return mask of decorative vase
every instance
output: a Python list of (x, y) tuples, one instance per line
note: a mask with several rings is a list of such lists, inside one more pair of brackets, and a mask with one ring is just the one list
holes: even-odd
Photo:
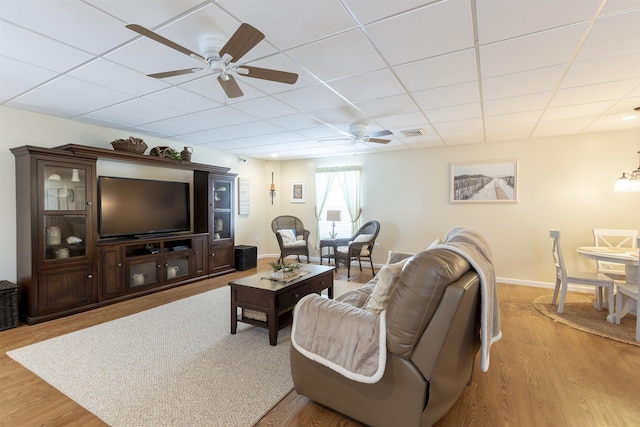
[(192, 147), (188, 146), (185, 146), (183, 151), (180, 154), (182, 160), (190, 162), (191, 160), (191, 155), (193, 152), (193, 151)]
[(279, 280), (280, 281), (285, 280), (295, 275), (297, 273), (295, 272), (276, 271), (272, 271), (271, 274), (271, 278), (275, 280)]

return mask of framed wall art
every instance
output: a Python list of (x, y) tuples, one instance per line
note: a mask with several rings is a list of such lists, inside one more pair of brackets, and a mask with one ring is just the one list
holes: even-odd
[(305, 185), (305, 181), (291, 181), (291, 203), (305, 203), (306, 195)]
[(238, 205), (238, 215), (248, 215), (250, 212), (250, 182), (248, 178), (244, 178), (238, 177), (238, 198), (239, 196)]
[(513, 159), (497, 160), (451, 163), (450, 172), (450, 203), (517, 203), (518, 197), (517, 187), (518, 183), (518, 161)]

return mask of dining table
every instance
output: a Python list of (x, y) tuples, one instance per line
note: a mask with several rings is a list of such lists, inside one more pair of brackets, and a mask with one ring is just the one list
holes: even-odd
[[(626, 283), (635, 283), (638, 287), (640, 293), (639, 254), (639, 249), (628, 247), (602, 247), (586, 246), (577, 248), (577, 252), (581, 255), (591, 259), (607, 262), (617, 263), (625, 265)], [(638, 305), (636, 301), (636, 341), (640, 341), (640, 316), (638, 316)], [(615, 323), (615, 319), (616, 313), (608, 314), (607, 321), (611, 323)]]

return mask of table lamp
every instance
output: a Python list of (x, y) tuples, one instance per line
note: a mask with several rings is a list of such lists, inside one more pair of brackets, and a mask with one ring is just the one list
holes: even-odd
[(341, 211), (339, 210), (327, 210), (326, 213), (326, 220), (328, 221), (332, 221), (332, 232), (330, 233), (330, 237), (331, 239), (335, 239), (336, 235), (335, 230), (335, 223), (336, 221), (340, 222), (341, 220)]

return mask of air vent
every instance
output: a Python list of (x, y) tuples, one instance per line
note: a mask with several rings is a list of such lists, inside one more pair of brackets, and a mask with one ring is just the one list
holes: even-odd
[(425, 134), (425, 133), (424, 129), (420, 128), (416, 129), (406, 130), (401, 131), (401, 132), (405, 137), (420, 136)]

